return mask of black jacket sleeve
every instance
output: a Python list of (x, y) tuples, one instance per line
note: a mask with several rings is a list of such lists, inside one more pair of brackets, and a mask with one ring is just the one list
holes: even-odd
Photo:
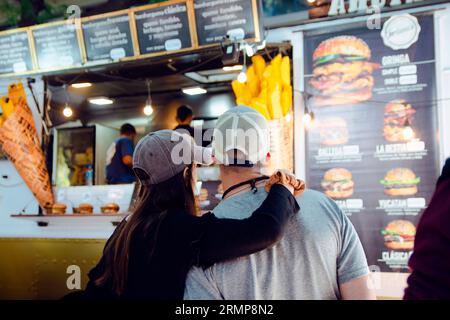
[(202, 218), (207, 219), (203, 235), (196, 244), (198, 249), (195, 264), (205, 268), (210, 266), (217, 262), (251, 254), (264, 249), (272, 245), (281, 239), (285, 227), (290, 217), (300, 209), (295, 198), (286, 188), (280, 185), (274, 185), (269, 192), (268, 196), (259, 208), (248, 218), (242, 220), (232, 219), (220, 219), (209, 213)]

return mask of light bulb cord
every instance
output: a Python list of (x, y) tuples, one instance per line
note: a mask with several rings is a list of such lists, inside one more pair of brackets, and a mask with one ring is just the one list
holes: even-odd
[(151, 82), (148, 78), (146, 81), (148, 94), (147, 101), (147, 105), (151, 105), (152, 100), (151, 99), (151, 88), (150, 86)]

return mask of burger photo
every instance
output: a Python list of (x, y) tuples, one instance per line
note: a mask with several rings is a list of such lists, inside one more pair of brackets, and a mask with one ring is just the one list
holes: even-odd
[(331, 118), (326, 118), (320, 121), (318, 125), (320, 137), (321, 144), (326, 145), (339, 145), (347, 143), (349, 139), (349, 134), (348, 130), (347, 123), (343, 118), (339, 117), (329, 117)]
[(384, 136), (387, 141), (394, 142), (401, 142), (409, 140), (405, 138), (404, 131), (406, 125), (411, 123), (414, 115), (416, 111), (411, 105), (404, 100), (394, 100), (386, 104), (384, 111)]
[(408, 196), (415, 195), (418, 191), (417, 184), (420, 183), (420, 179), (411, 169), (405, 168), (395, 168), (387, 172), (383, 180), (379, 181), (384, 187), (384, 194), (391, 196)]
[(386, 248), (394, 250), (412, 250), (414, 246), (415, 235), (416, 233), (416, 228), (412, 222), (405, 220), (394, 220), (387, 225), (381, 232), (384, 238), (384, 243)]
[(379, 64), (370, 62), (371, 56), (371, 50), (364, 40), (353, 36), (339, 36), (322, 41), (313, 53), (313, 77), (309, 82), (314, 105), (319, 106), (356, 103), (368, 100), (372, 97), (372, 89), (374, 84), (374, 80), (372, 74), (375, 69), (379, 68)]
[(352, 173), (346, 169), (342, 168), (334, 168), (325, 172), (324, 177), (321, 183), (323, 189), (325, 194), (330, 197), (336, 199), (341, 199), (350, 197), (353, 193), (354, 182), (352, 180)]

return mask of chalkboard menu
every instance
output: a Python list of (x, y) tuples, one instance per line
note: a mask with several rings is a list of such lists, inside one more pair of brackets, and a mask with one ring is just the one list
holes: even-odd
[(10, 33), (8, 34), (0, 35), (0, 74), (16, 73), (20, 73), (29, 71), (33, 68), (28, 36), (26, 31), (22, 31), (20, 32)]
[(184, 49), (192, 47), (187, 6), (185, 3), (179, 3), (135, 12), (135, 16), (140, 53), (145, 54)]
[(60, 25), (38, 28), (32, 31), (34, 40), (37, 59), (39, 69), (44, 69), (65, 68), (83, 64), (80, 52), (80, 48), (78, 40), (75, 26), (70, 24), (60, 24)]
[(128, 14), (124, 14), (122, 15), (92, 20), (83, 23), (82, 25), (84, 36), (84, 40), (86, 51), (88, 61), (104, 60), (105, 59), (118, 60), (125, 57), (129, 57), (134, 55), (133, 46)]
[(221, 42), (227, 35), (231, 38), (239, 40), (246, 39), (256, 38), (253, 11), (252, 0), (195, 0), (194, 5), (199, 45), (206, 45)]

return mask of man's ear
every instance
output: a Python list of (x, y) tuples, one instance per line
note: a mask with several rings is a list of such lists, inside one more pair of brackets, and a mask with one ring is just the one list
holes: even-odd
[(192, 173), (190, 168), (189, 167), (185, 167), (185, 169), (183, 171), (183, 177), (187, 187), (188, 186), (192, 183)]
[(189, 172), (189, 168), (188, 167), (184, 167), (186, 168), (183, 170), (183, 176), (185, 180), (188, 176)]

